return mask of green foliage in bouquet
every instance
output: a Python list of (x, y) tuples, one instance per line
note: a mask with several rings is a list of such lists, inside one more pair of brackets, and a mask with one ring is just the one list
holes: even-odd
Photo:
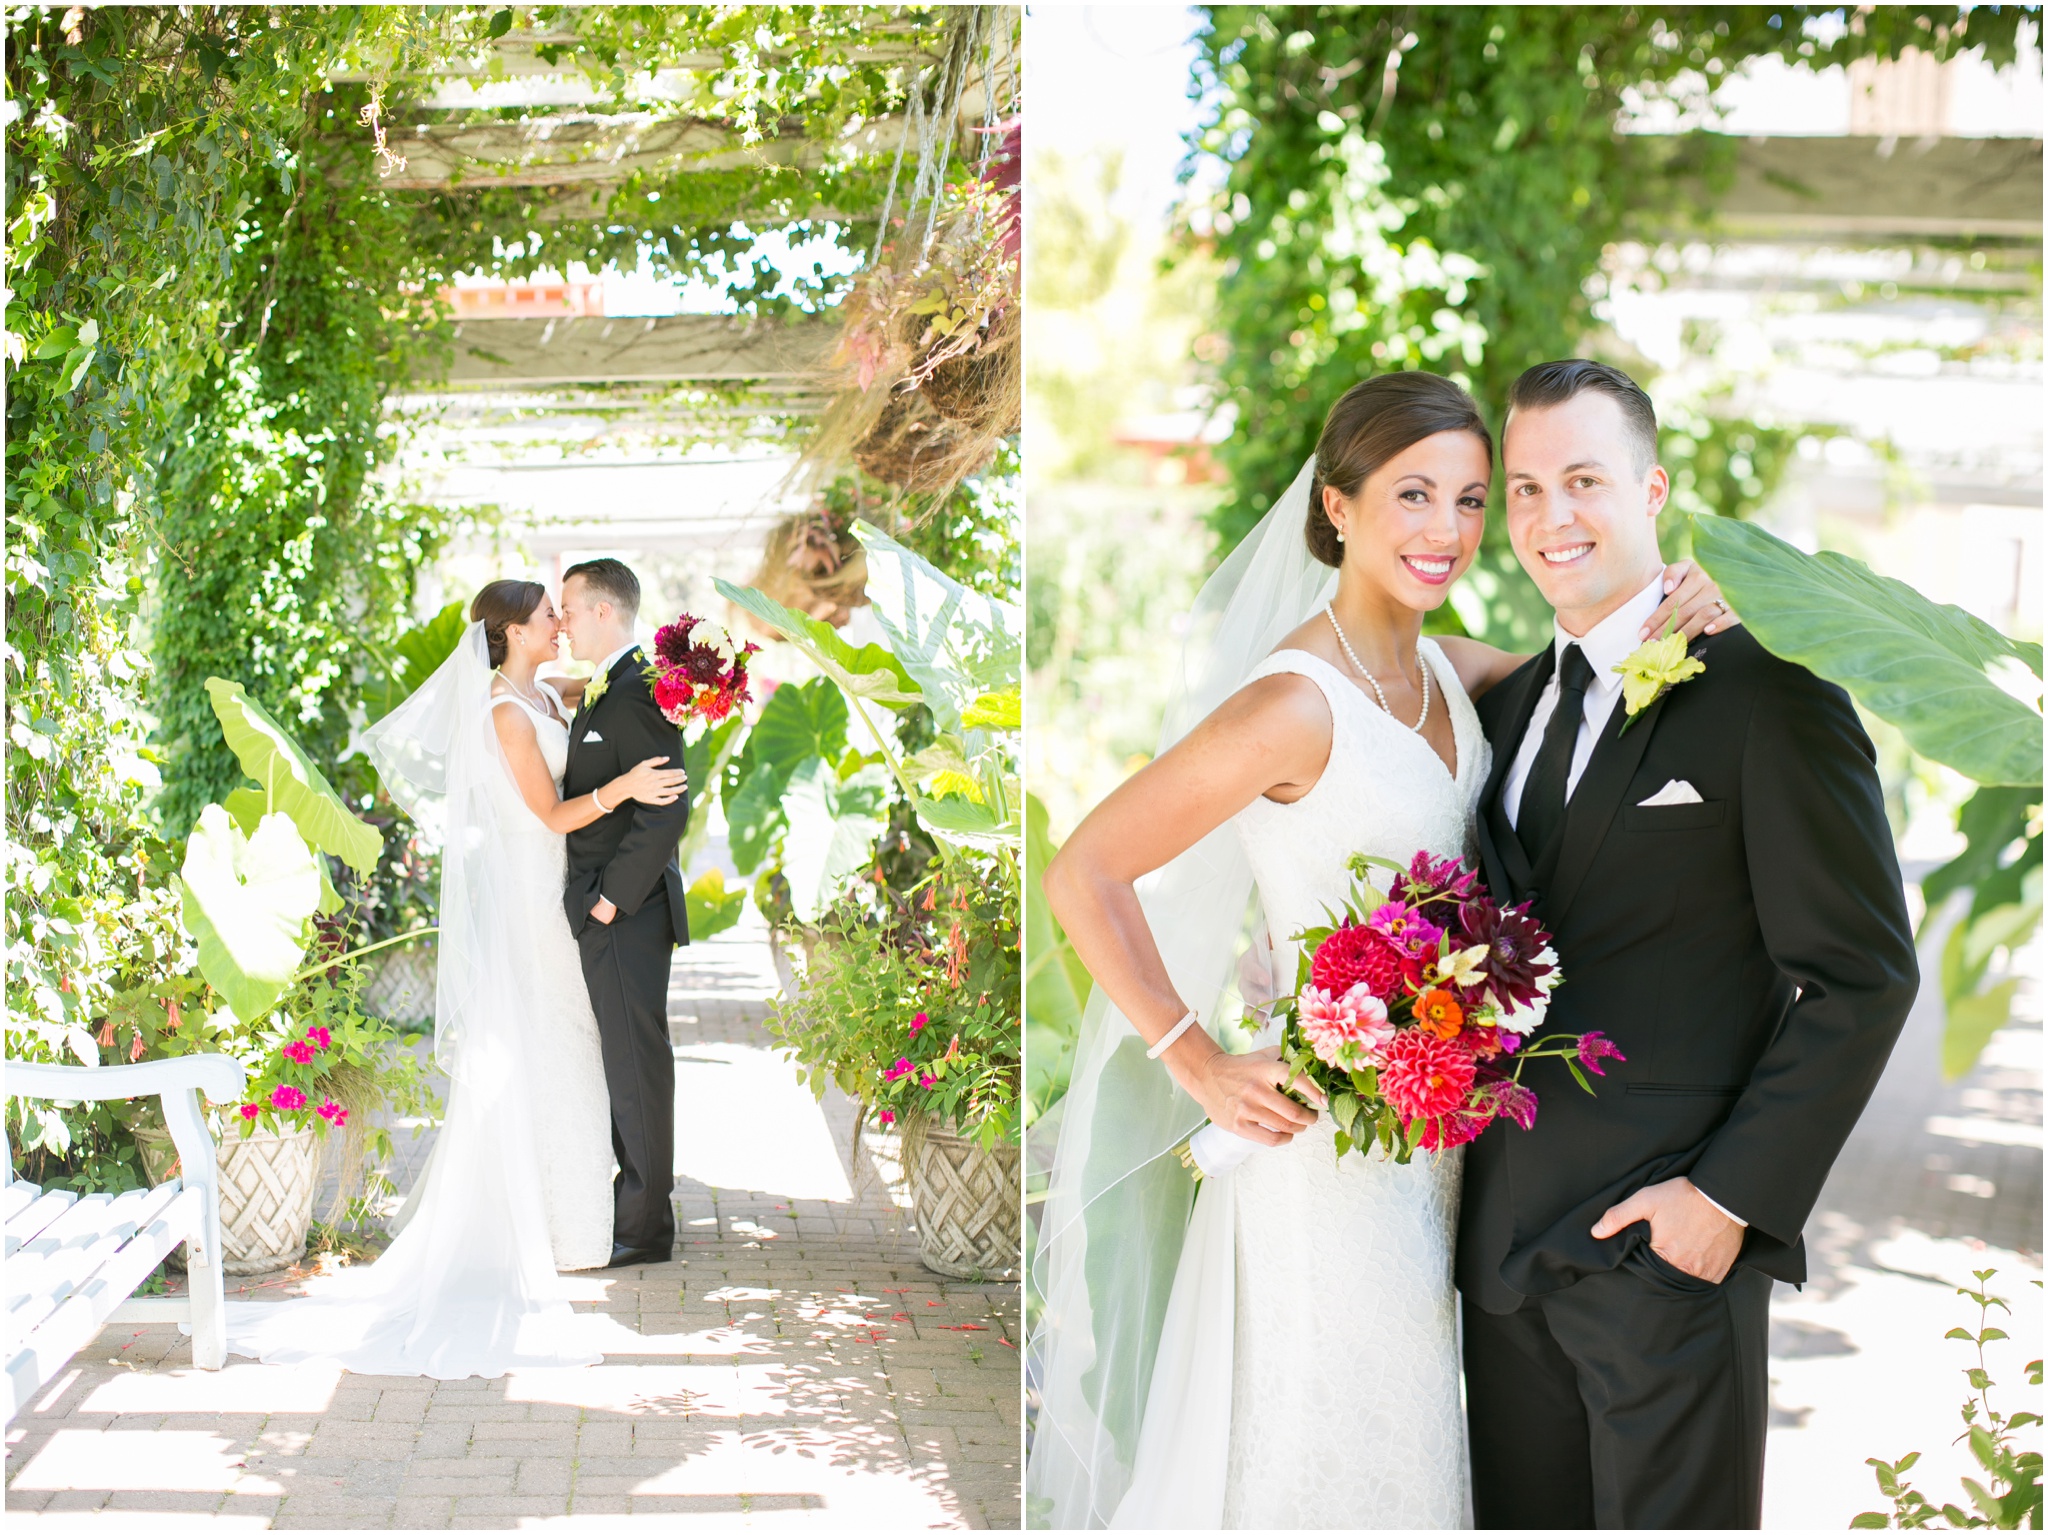
[(1922, 881), (1930, 924), (1958, 891), (1971, 891), (1970, 908), (1951, 929), (1941, 956), (1940, 982), (1948, 1013), (1942, 1067), (1951, 1080), (1967, 1073), (2008, 1014), (2017, 976), (1984, 985), (1995, 955), (2022, 947), (2041, 920), (2042, 649), (2039, 644), (2014, 640), (1960, 608), (1931, 602), (1905, 583), (1876, 575), (1860, 562), (1832, 551), (1809, 556), (1758, 527), (1714, 516), (1693, 519), (1693, 550), (1764, 647), (1843, 686), (1863, 708), (1898, 727), (1914, 751), (1957, 770), (1982, 785), (1960, 812), (1966, 851)]
[[(1978, 1288), (1959, 1287), (1956, 1292), (1979, 1307), (1978, 1330), (1954, 1327), (1944, 1337), (1974, 1345), (1978, 1362), (1964, 1371), (1972, 1392), (1961, 1407), (1964, 1435), (1984, 1476), (1962, 1478), (1962, 1488), (1970, 1507), (1952, 1501), (1937, 1505), (1905, 1481), (1905, 1473), (1919, 1462), (1920, 1452), (1910, 1452), (1892, 1464), (1870, 1457), (1880, 1492), (1893, 1502), (1892, 1513), (1864, 1512), (1852, 1519), (1850, 1529), (1914, 1528), (1953, 1529), (1972, 1528), (2041, 1529), (2043, 1516), (2042, 1457), (2038, 1450), (2020, 1450), (2015, 1437), (2021, 1430), (2041, 1425), (2041, 1415), (2029, 1411), (2003, 1415), (1992, 1407), (1989, 1393), (1994, 1385), (1986, 1367), (1984, 1345), (2010, 1337), (2005, 1331), (1988, 1323), (1993, 1307), (2010, 1314), (2010, 1304), (1988, 1291), (1996, 1270), (1973, 1271)], [(2043, 1380), (2043, 1362), (2037, 1358), (2026, 1365), (2029, 1384), (2039, 1387)]]

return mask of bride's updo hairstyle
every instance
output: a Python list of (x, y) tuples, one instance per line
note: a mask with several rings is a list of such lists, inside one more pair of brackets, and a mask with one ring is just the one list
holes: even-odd
[(1324, 486), (1334, 487), (1346, 498), (1356, 495), (1365, 481), (1391, 459), (1426, 438), (1445, 431), (1467, 431), (1479, 438), (1491, 459), (1494, 444), (1474, 400), (1456, 384), (1441, 376), (1417, 371), (1383, 374), (1355, 385), (1342, 396), (1328, 414), (1316, 448), (1305, 530), (1307, 546), (1315, 559), (1334, 568), (1342, 563), (1343, 547), (1324, 507)]
[(527, 623), (547, 593), (545, 587), (539, 582), (505, 579), (491, 582), (479, 591), (470, 605), (469, 619), (484, 623), (491, 666), (495, 668), (503, 665), (507, 654), (506, 627)]

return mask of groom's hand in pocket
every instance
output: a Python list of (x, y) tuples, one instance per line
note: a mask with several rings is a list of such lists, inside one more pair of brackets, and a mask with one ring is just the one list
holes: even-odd
[(590, 912), (591, 919), (601, 924), (610, 925), (617, 913), (617, 907), (607, 898), (600, 896)]
[(1741, 1252), (1744, 1228), (1707, 1200), (1687, 1178), (1680, 1177), (1647, 1187), (1607, 1210), (1591, 1231), (1594, 1238), (1605, 1239), (1642, 1220), (1651, 1227), (1650, 1247), (1658, 1256), (1686, 1273), (1714, 1284), (1722, 1283)]

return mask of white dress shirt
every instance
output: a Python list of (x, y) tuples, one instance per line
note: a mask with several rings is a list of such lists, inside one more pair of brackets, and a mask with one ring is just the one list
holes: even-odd
[(615, 664), (638, 645), (638, 640), (629, 640), (626, 644), (612, 652), (598, 667), (594, 677), (606, 677)]
[[(1621, 695), (1620, 677), (1612, 670), (1643, 643), (1639, 630), (1664, 599), (1662, 568), (1640, 593), (1579, 638), (1568, 634), (1560, 625), (1554, 626), (1554, 662), (1552, 674), (1537, 702), (1502, 790), (1502, 806), (1511, 825), (1517, 825), (1521, 796), (1558, 701), (1563, 653), (1567, 645), (1578, 644), (1593, 670), (1583, 698), (1583, 713), (1566, 785), (1568, 802)], [(1736, 1224), (1746, 1228), (1747, 1222), (1701, 1192), (1701, 1197)]]
[(1579, 645), (1592, 671), (1583, 699), (1583, 714), (1566, 784), (1568, 802), (1621, 695), (1621, 678), (1612, 670), (1643, 644), (1639, 630), (1664, 599), (1662, 569), (1638, 595), (1578, 638), (1555, 625), (1553, 672), (1539, 698), (1502, 789), (1501, 804), (1511, 825), (1517, 825), (1521, 798), (1558, 701), (1563, 652), (1569, 644)]

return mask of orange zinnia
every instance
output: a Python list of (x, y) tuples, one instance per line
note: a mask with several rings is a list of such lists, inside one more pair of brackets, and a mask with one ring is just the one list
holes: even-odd
[(1415, 1001), (1413, 1015), (1418, 1026), (1437, 1038), (1448, 1041), (1459, 1034), (1464, 1020), (1461, 1006), (1451, 992), (1442, 988), (1432, 988), (1420, 994)]

